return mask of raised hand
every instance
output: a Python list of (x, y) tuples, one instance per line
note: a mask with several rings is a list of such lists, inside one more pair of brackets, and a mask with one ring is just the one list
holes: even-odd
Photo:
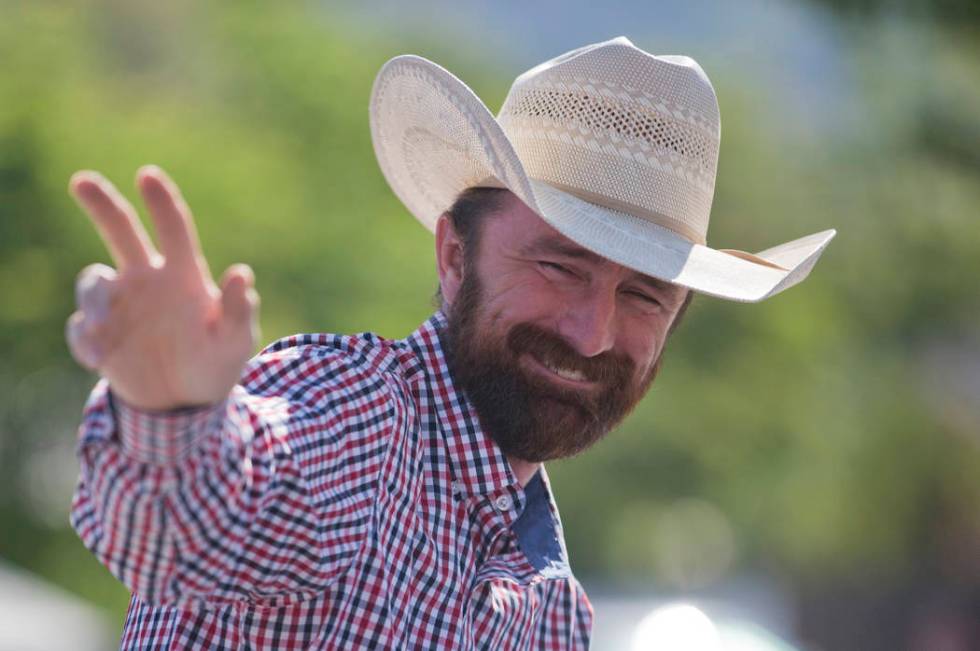
[(107, 378), (114, 393), (132, 406), (149, 411), (215, 403), (225, 398), (235, 384), (258, 339), (258, 298), (251, 269), (245, 265), (233, 265), (223, 275), (219, 286), (215, 284), (200, 248), (192, 216), (176, 185), (158, 167), (148, 166), (138, 170), (136, 183), (156, 228), (161, 251), (157, 252), (133, 207), (110, 182), (96, 172), (82, 171), (73, 175), (68, 188), (92, 220), (115, 261), (117, 270), (97, 263), (82, 270), (76, 284), (77, 309), (68, 320), (66, 334), (70, 350), (77, 361)]

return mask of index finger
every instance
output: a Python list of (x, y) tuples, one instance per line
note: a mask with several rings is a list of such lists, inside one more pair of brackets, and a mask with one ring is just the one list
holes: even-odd
[(122, 269), (149, 265), (157, 254), (135, 210), (110, 182), (97, 172), (84, 170), (73, 174), (69, 183), (69, 192), (79, 203), (92, 220), (116, 263)]

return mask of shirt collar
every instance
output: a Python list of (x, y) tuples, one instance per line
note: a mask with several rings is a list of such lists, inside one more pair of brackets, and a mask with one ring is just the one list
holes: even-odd
[(474, 407), (456, 386), (444, 354), (444, 342), (447, 319), (443, 311), (438, 311), (406, 339), (422, 366), (435, 414), (449, 454), (454, 479), (466, 493), (483, 495), (518, 486), (516, 477), (509, 463), (497, 445), (482, 429)]

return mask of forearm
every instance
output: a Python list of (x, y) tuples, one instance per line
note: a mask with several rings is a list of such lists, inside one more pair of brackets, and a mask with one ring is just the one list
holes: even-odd
[[(276, 414), (270, 410), (262, 422), (255, 418), (245, 390), (237, 386), (227, 401), (205, 409), (163, 414), (140, 413), (114, 399), (105, 380), (97, 385), (86, 408), (79, 441), (80, 479), (72, 509), (72, 523), (84, 543), (119, 580), (148, 601), (161, 603), (202, 598), (235, 599), (249, 587), (247, 576), (234, 581), (234, 571), (261, 504), (268, 494), (274, 473), (291, 475), (289, 460), (279, 453), (280, 463), (274, 463), (276, 437), (266, 435), (275, 424)], [(298, 494), (303, 492), (301, 480), (293, 476)]]
[(80, 478), (72, 510), (72, 523), (85, 544), (115, 576), (149, 603), (245, 601), (270, 605), (322, 589), (338, 578), (361, 548), (373, 514), (377, 480), (390, 431), (403, 426), (400, 404), (384, 378), (362, 357), (298, 338), (279, 341), (252, 361), (226, 401), (209, 409), (154, 415), (113, 404), (106, 381), (98, 383), (85, 409), (79, 442)]

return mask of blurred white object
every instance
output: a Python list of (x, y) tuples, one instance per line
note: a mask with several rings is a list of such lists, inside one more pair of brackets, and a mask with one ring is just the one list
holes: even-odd
[(71, 594), (36, 577), (25, 571), (0, 561), (0, 651), (100, 651), (118, 647), (118, 636), (111, 633), (110, 627), (101, 612)]
[(654, 651), (662, 649), (674, 649), (688, 651), (723, 651), (717, 629), (710, 619), (699, 609), (689, 604), (676, 604), (656, 609), (639, 622), (633, 634), (632, 651)]
[(648, 592), (616, 584), (596, 585), (584, 582), (596, 613), (591, 651), (798, 651), (792, 630), (795, 617), (790, 596), (778, 583), (758, 576), (730, 579), (705, 590), (665, 593), (652, 590)]

